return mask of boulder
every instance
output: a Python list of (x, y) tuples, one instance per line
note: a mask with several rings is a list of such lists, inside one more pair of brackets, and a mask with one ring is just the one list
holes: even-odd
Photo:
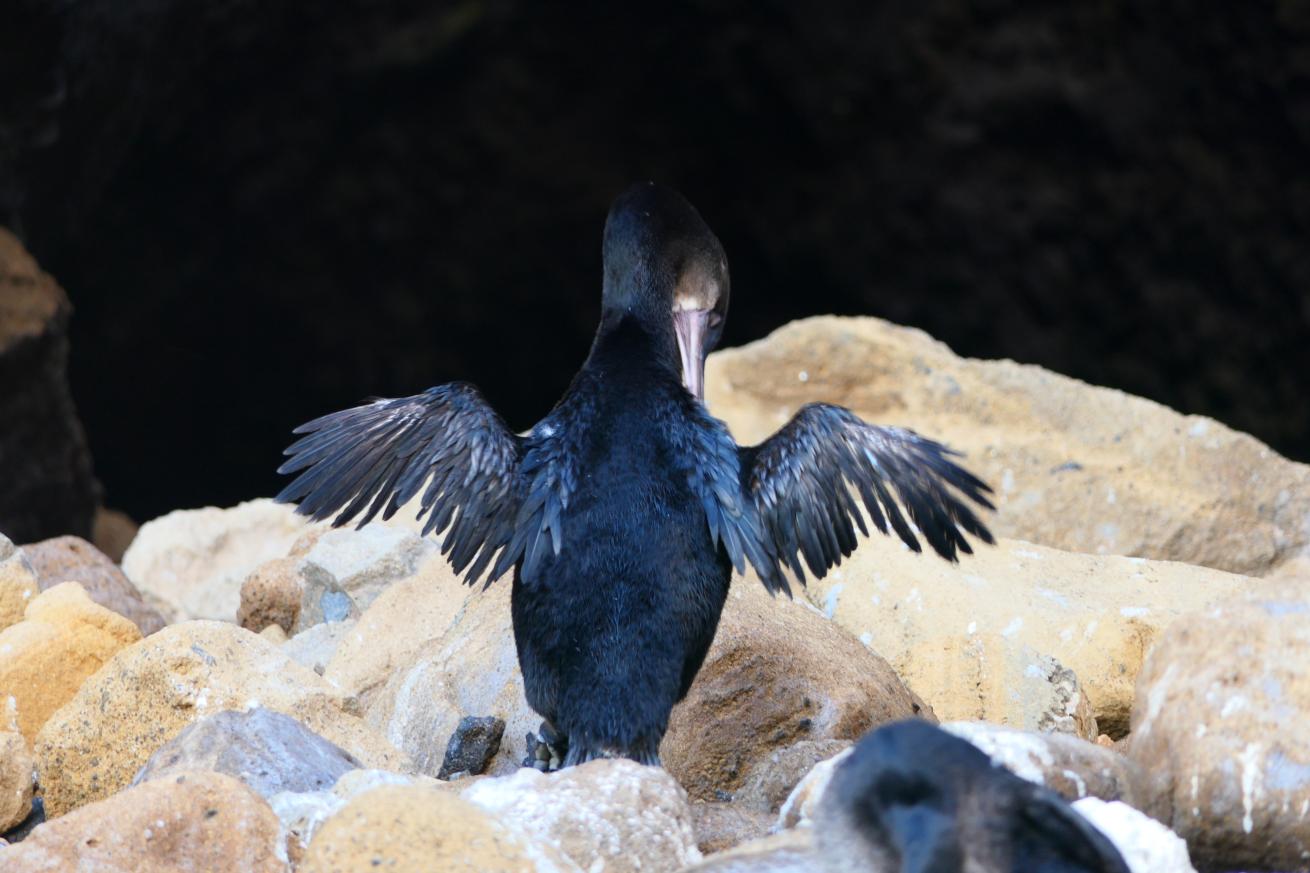
[(36, 739), (35, 750), (48, 812), (52, 817), (105, 797), (128, 785), (152, 754), (192, 723), (213, 712), (261, 706), (290, 715), (369, 766), (401, 770), (410, 766), (406, 758), (356, 717), (356, 701), (310, 670), (285, 657), (277, 646), (248, 631), (228, 623), (195, 621), (172, 625), (120, 653), (82, 686), (76, 696), (47, 722)]
[(1194, 860), (1201, 869), (1300, 870), (1310, 858), (1310, 667), (1310, 578), (1273, 584), (1176, 621), (1159, 639), (1139, 677), (1128, 755), (1145, 769), (1159, 791), (1172, 801), (1171, 828), (1186, 840)]
[(736, 802), (704, 802), (691, 804), (691, 814), (697, 847), (703, 856), (724, 851), (735, 846), (766, 836), (774, 824), (775, 816), (757, 810)]
[(427, 873), (431, 871), (464, 871), (484, 873), (582, 873), (578, 867), (549, 845), (536, 840), (507, 825), (478, 806), (447, 791), (419, 785), (381, 787), (358, 795), (329, 818), (313, 837), (298, 868), (299, 873), (324, 873), (377, 869), (401, 873)]
[(1073, 808), (1113, 842), (1133, 873), (1197, 873), (1191, 864), (1186, 842), (1163, 824), (1124, 802), (1114, 801), (1108, 802), (1095, 797), (1087, 797), (1073, 802)]
[(22, 543), (67, 533), (90, 537), (100, 489), (94, 477), (89, 449), (70, 393), (67, 372), (69, 350), (68, 325), (72, 309), (66, 294), (50, 276), (42, 271), (14, 235), (0, 227), (0, 386), (0, 480), (0, 532)]
[(505, 727), (504, 720), (493, 716), (482, 717), (469, 716), (462, 718), (448, 741), (440, 770), (436, 778), (443, 780), (450, 780), (483, 774), (499, 750)]
[(774, 817), (797, 785), (818, 763), (833, 757), (853, 745), (850, 739), (817, 740), (805, 740), (775, 751), (767, 757), (759, 760), (747, 775), (741, 787), (735, 794), (734, 801), (744, 807)]
[(24, 620), (0, 631), (0, 696), (14, 700), (19, 730), (30, 743), (51, 716), (76, 695), (86, 680), (121, 650), (142, 638), (139, 629), (128, 619), (93, 602), (77, 582), (65, 582), (45, 591), (29, 603)]
[(371, 524), (359, 530), (333, 530), (322, 534), (298, 563), (297, 571), (302, 583), (296, 630), (303, 630), (324, 621), (339, 622), (358, 617), (390, 584), (414, 574), (419, 565), (437, 552), (437, 546), (431, 541), (403, 528), (382, 524)]
[(124, 556), (122, 570), (145, 595), (155, 595), (183, 619), (206, 619), (234, 621), (240, 605), (240, 588), (244, 579), (261, 563), (286, 555), (298, 538), (306, 532), (310, 524), (290, 507), (264, 499), (250, 501), (228, 509), (208, 508), (176, 511), (144, 524)]
[(310, 730), (293, 717), (261, 707), (245, 711), (226, 710), (206, 716), (189, 725), (152, 755), (136, 776), (132, 784), (169, 778), (179, 773), (197, 770), (225, 773), (244, 782), (257, 793), (267, 799), (280, 792), (310, 792), (330, 789), (343, 774), (361, 766), (353, 756)]
[[(325, 673), (327, 665), (332, 659), (344, 640), (351, 634), (357, 622), (352, 620), (323, 622), (303, 630), (283, 643), (283, 653), (295, 661), (321, 675)], [(280, 630), (280, 625), (269, 625)]]
[(0, 630), (21, 621), (31, 599), (37, 596), (39, 589), (37, 575), (22, 550), (18, 548), (0, 532)]
[[(419, 772), (434, 776), (440, 772), (447, 743), (462, 719), (468, 716), (496, 716), (505, 722), (502, 741), (486, 772), (494, 776), (515, 772), (527, 754), (526, 734), (537, 729), (542, 719), (527, 704), (512, 631), (509, 584), (497, 584), (469, 596), (444, 634), (422, 646), (407, 662), (392, 668), (384, 686), (372, 695), (365, 714), (367, 722), (410, 756)], [(346, 640), (324, 677), (330, 681), (350, 639)], [(351, 636), (358, 636), (370, 622), (367, 613)], [(409, 640), (426, 631), (415, 629)], [(380, 657), (372, 662), (379, 666), (386, 662)]]
[(294, 864), (298, 864), (306, 847), (323, 823), (358, 795), (381, 787), (415, 785), (438, 788), (444, 785), (433, 778), (419, 775), (406, 775), (380, 770), (356, 769), (343, 774), (330, 789), (304, 792), (286, 791), (275, 794), (267, 800), (289, 835), (288, 846)]
[(127, 618), (137, 625), (143, 635), (149, 635), (167, 624), (159, 611), (145, 602), (140, 593), (117, 565), (89, 542), (74, 536), (62, 536), (23, 546), (23, 551), (37, 575), (39, 587), (43, 590), (66, 581), (77, 582), (95, 602)]
[(97, 873), (174, 873), (179, 870), (238, 870), (253, 873), (283, 873), (290, 870), (278, 819), (263, 800), (240, 781), (219, 773), (193, 772), (134, 787), (36, 827), (22, 842), (0, 850), (0, 869), (20, 873), (53, 870), (93, 870)]
[(990, 521), (996, 534), (1073, 552), (1134, 556), (1195, 564), (1247, 575), (1264, 575), (1284, 562), (1310, 552), (1310, 467), (1286, 460), (1255, 439), (1204, 417), (1182, 415), (1156, 403), (1010, 361), (979, 361), (959, 357), (921, 331), (870, 318), (819, 317), (791, 323), (761, 341), (714, 353), (708, 361), (705, 383), (709, 410), (726, 421), (741, 444), (753, 444), (770, 435), (806, 402), (821, 401), (846, 405), (873, 423), (909, 427), (967, 453), (967, 465), (997, 490), (998, 514)]
[(21, 734), (11, 731), (0, 731), (0, 833), (6, 832), (24, 821), (31, 811), (34, 792), (35, 765), (27, 741)]
[(302, 593), (302, 583), (296, 569), (300, 559), (295, 555), (267, 561), (255, 568), (241, 584), (236, 622), (242, 627), (257, 632), (271, 626), (277, 626), (286, 634), (290, 634), (296, 626), (299, 615)]
[[(820, 860), (815, 851), (811, 831), (807, 828), (789, 830), (745, 842), (727, 850), (712, 855), (686, 868), (682, 873), (816, 873), (822, 869)], [(890, 873), (890, 871), (868, 871), (868, 873)]]
[(831, 781), (836, 768), (852, 753), (850, 747), (831, 757), (818, 763), (801, 779), (779, 809), (776, 830), (783, 830), (799, 827), (808, 827), (812, 824), (820, 802)]
[[(1080, 729), (1076, 685), (1087, 696), (1098, 729), (1116, 738), (1126, 734), (1135, 678), (1148, 648), (1164, 627), (1181, 615), (1256, 584), (1247, 578), (1201, 567), (1142, 559), (1076, 554), (1006, 539), (952, 564), (929, 554), (915, 554), (889, 537), (874, 536), (823, 580), (811, 580), (806, 592), (814, 604), (888, 660), (907, 684), (926, 699), (943, 720), (989, 720), (1021, 729), (1039, 730), (1067, 717), (1075, 734), (1094, 739), (1088, 719)], [(1062, 668), (1072, 671), (1077, 681), (1062, 679)]]
[(672, 873), (700, 859), (686, 793), (665, 770), (622, 759), (597, 760), (548, 775), (527, 767), (508, 777), (480, 779), (460, 792), (460, 796), (494, 814), (497, 820), (530, 835), (534, 840), (553, 847), (583, 870), (604, 870), (608, 873)]
[(920, 715), (931, 718), (931, 710), (903, 685), (887, 662), (802, 600), (771, 597), (754, 576), (734, 579), (712, 647), (685, 700), (675, 707), (661, 749), (662, 762), (696, 801), (730, 799), (741, 787), (757, 763), (802, 740), (854, 739), (883, 722)]

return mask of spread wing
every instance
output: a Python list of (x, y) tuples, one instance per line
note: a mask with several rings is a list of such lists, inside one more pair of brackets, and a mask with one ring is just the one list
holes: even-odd
[(458, 573), (469, 567), (466, 579), (470, 584), (481, 575), (497, 552), (501, 553), (487, 581), (492, 582), (527, 553), (537, 554), (544, 540), (559, 550), (558, 511), (566, 497), (549, 458), (537, 462), (524, 488), (520, 487), (520, 463), (529, 450), (528, 441), (512, 433), (473, 385), (466, 383), (449, 383), (410, 397), (380, 400), (318, 418), (294, 429), (304, 435), (284, 452), (291, 457), (277, 472), (298, 475), (276, 498), (279, 502), (298, 502), (297, 512), (319, 521), (335, 515), (333, 526), (345, 525), (361, 515), (360, 528), (378, 515), (389, 519), (399, 507), (421, 493), (419, 518), (427, 517), (422, 533), (449, 531), (441, 547)]
[[(803, 583), (805, 578), (801, 558), (818, 579), (856, 547), (856, 530), (868, 534), (852, 488), (858, 494), (878, 531), (888, 533), (888, 525), (914, 552), (922, 551), (915, 529), (939, 555), (954, 562), (958, 552), (973, 552), (965, 533), (991, 544), (993, 537), (969, 506), (969, 502), (991, 509), (988, 486), (951, 459), (960, 455), (943, 445), (905, 429), (869, 425), (845, 408), (826, 404), (807, 404), (780, 430), (759, 446), (740, 449), (743, 483), (758, 512), (762, 528), (777, 564), (790, 568)], [(758, 567), (767, 586), (774, 587), (764, 570)]]

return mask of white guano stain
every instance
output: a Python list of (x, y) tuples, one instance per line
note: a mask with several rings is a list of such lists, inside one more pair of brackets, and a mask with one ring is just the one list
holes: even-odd
[(1024, 623), (1022, 616), (1016, 616), (1011, 620), (1001, 632), (1002, 636), (1009, 638), (1015, 635), (1022, 629)]
[(1260, 771), (1261, 746), (1257, 743), (1249, 743), (1239, 756), (1239, 765), (1241, 772), (1243, 814), (1243, 832), (1250, 835), (1254, 829), (1253, 813), (1256, 801), (1261, 792)]

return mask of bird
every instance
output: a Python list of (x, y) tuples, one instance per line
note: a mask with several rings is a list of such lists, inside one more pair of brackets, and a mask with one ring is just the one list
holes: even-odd
[(362, 526), (416, 499), (423, 535), (442, 534), (441, 550), (468, 584), (490, 584), (512, 570), (512, 626), (528, 704), (544, 719), (527, 761), (542, 770), (620, 756), (655, 765), (672, 707), (687, 694), (714, 637), (733, 573), (752, 566), (769, 592), (791, 595), (788, 572), (804, 585), (806, 568), (820, 579), (868, 534), (857, 496), (875, 527), (921, 552), (920, 536), (948, 561), (973, 550), (966, 536), (994, 542), (969, 503), (991, 510), (988, 486), (956, 462), (957, 452), (907, 429), (868, 425), (846, 408), (817, 402), (804, 406), (782, 429), (757, 446), (740, 447), (704, 404), (704, 360), (722, 337), (731, 292), (725, 249), (696, 209), (677, 191), (650, 181), (626, 188), (615, 200), (603, 225), (601, 318), (587, 358), (555, 406), (527, 432), (515, 433), (472, 384), (452, 381), (408, 397), (376, 400), (302, 424), (279, 472), (296, 476), (277, 497), (313, 520)]
[(925, 721), (912, 719), (887, 724), (867, 734), (835, 769), (813, 820), (816, 848), (824, 873), (875, 871), (882, 873), (1131, 873), (1115, 845), (1054, 792), (994, 764), (987, 755), (967, 741)]

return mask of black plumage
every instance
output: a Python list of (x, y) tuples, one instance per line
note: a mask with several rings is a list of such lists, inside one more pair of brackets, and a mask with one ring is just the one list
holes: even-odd
[(837, 768), (821, 800), (815, 823), (816, 840), (825, 873), (850, 873), (873, 870), (901, 873), (1131, 873), (1116, 847), (1057, 794), (993, 764), (987, 755), (966, 741), (924, 721), (912, 720), (886, 725), (864, 737)]
[(494, 581), (512, 568), (514, 630), (528, 701), (567, 740), (566, 764), (616, 754), (655, 763), (672, 705), (685, 695), (713, 639), (732, 569), (752, 565), (770, 591), (789, 591), (786, 570), (804, 582), (802, 562), (818, 577), (851, 552), (865, 526), (855, 493), (880, 531), (892, 531), (917, 552), (920, 535), (947, 560), (971, 549), (963, 534), (992, 539), (965, 501), (989, 507), (986, 485), (953, 462), (950, 449), (905, 430), (870, 426), (844, 408), (813, 403), (761, 446), (741, 448), (701, 403), (704, 360), (721, 335), (729, 298), (728, 264), (718, 240), (691, 205), (671, 190), (643, 183), (620, 195), (606, 221), (601, 322), (588, 359), (554, 409), (524, 436), (514, 434), (471, 385), (453, 382), (409, 398), (377, 401), (303, 424), (280, 472), (300, 474), (277, 498), (299, 502), (298, 511), (313, 518), (364, 524), (418, 496), (426, 533), (444, 533), (442, 550), (468, 581)]

